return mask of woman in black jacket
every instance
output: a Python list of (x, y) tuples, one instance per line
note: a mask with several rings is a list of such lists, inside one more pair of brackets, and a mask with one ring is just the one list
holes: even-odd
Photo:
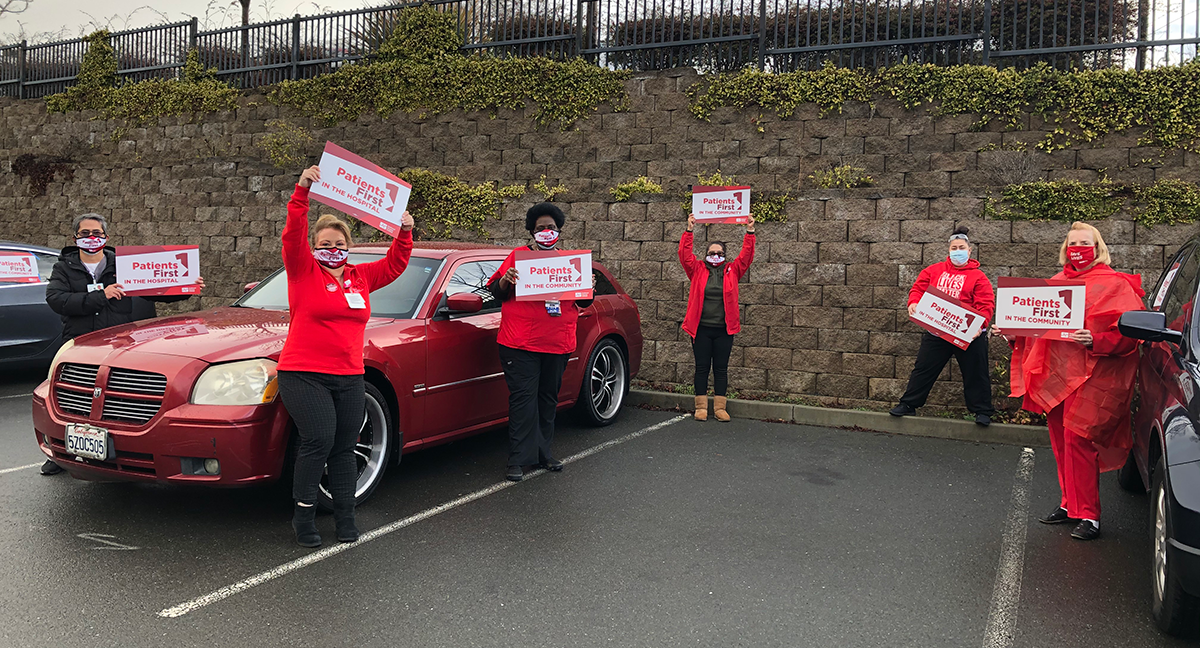
[[(175, 302), (190, 298), (186, 295), (139, 298), (126, 296), (121, 285), (116, 282), (116, 252), (108, 245), (107, 222), (99, 214), (85, 214), (76, 217), (72, 226), (77, 245), (65, 246), (53, 268), (46, 292), (46, 299), (50, 308), (62, 317), (64, 342), (98, 330), (153, 316), (153, 304), (136, 304), (137, 300), (144, 299), (150, 302)], [(42, 474), (53, 475), (63, 470), (49, 459), (42, 467)], [(204, 287), (203, 278), (197, 278), (197, 286)]]

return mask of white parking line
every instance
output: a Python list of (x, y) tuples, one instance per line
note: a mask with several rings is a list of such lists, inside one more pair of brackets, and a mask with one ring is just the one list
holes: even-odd
[[(348, 544), (339, 544), (325, 548), (197, 598), (158, 612), (158, 616), (165, 618), (176, 618), (235, 595), (244, 591), (314, 564), (437, 515), (517, 485), (517, 482), (504, 481), (466, 495), (362, 534), (357, 542)], [(589, 448), (561, 460), (564, 464), (571, 463), (682, 421), (689, 416), (678, 416), (668, 420)], [(537, 470), (525, 476), (526, 480), (541, 476), (546, 470)]]
[(1023, 569), (1028, 520), (1029, 485), (1031, 480), (1034, 463), (1034, 451), (1030, 448), (1024, 448), (1019, 460), (1013, 487), (1010, 507), (1005, 525), (1000, 556), (991, 604), (983, 641), (983, 648), (1008, 648), (1014, 643)]
[(30, 393), (26, 393), (24, 394), (20, 394), (0, 396), (0, 400), (6, 399), (17, 398), (30, 397), (34, 394)]
[(42, 463), (36, 463), (32, 464), (4, 469), (0, 469), (0, 475), (29, 469), (37, 467), (42, 465)]

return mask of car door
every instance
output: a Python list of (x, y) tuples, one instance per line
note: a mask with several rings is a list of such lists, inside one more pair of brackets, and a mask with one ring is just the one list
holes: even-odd
[(51, 271), (57, 259), (56, 255), (13, 248), (0, 248), (0, 251), (29, 253), (35, 256), (39, 278), (37, 283), (7, 283), (0, 280), (0, 362), (37, 358), (51, 355), (61, 344), (62, 320), (47, 304), (45, 294)]
[[(481, 426), (504, 418), (507, 414), (507, 390), (498, 354), (497, 335), (500, 323), (500, 303), (487, 288), (487, 281), (502, 263), (502, 258), (473, 258), (461, 259), (454, 264), (440, 295), (437, 308), (427, 327), (427, 365), (424, 395), (429, 439)], [(477, 293), (483, 300), (483, 309), (479, 313), (454, 315), (444, 312), (446, 297), (464, 292)]]

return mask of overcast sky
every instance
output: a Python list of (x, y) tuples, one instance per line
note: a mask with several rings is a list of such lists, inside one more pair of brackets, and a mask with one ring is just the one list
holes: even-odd
[[(164, 22), (186, 20), (195, 15), (210, 27), (227, 26), (240, 23), (240, 5), (234, 0), (159, 0), (151, 3), (146, 0), (30, 0), (27, 9), (21, 14), (0, 16), (0, 41), (11, 41), (11, 37), (23, 34), (33, 40), (33, 36), (50, 34), (66, 37), (74, 37), (102, 26), (117, 30), (140, 27)], [(258, 21), (299, 13), (304, 15), (387, 4), (387, 0), (252, 0), (251, 21)]]

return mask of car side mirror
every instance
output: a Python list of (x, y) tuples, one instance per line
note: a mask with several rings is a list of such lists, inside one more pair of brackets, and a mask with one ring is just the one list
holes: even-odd
[(1129, 311), (1121, 315), (1118, 323), (1118, 327), (1121, 334), (1127, 337), (1152, 342), (1166, 341), (1181, 344), (1183, 337), (1182, 333), (1166, 327), (1166, 313), (1154, 311)]
[(246, 284), (245, 285), (243, 291), (244, 294), (249, 292), (259, 285), (260, 282), (251, 282)]
[(446, 310), (451, 313), (456, 314), (467, 314), (480, 312), (483, 308), (483, 300), (480, 295), (467, 292), (452, 295), (447, 298)]

